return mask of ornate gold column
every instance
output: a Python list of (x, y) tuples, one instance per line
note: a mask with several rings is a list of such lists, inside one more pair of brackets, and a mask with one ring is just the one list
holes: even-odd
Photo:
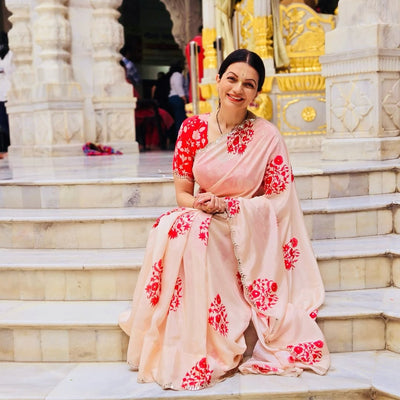
[(205, 80), (208, 80), (214, 78), (217, 71), (217, 58), (216, 51), (214, 47), (214, 43), (216, 39), (215, 11), (215, 0), (203, 0), (203, 22), (202, 41), (204, 49), (204, 76)]
[(123, 27), (117, 22), (120, 15), (117, 9), (121, 4), (123, 0), (90, 0), (93, 8), (91, 31), (91, 37), (93, 49), (93, 104), (96, 121), (96, 128), (95, 141), (116, 147), (123, 152), (138, 152), (138, 145), (135, 139), (134, 109), (137, 100), (133, 98), (133, 87), (125, 81), (123, 68), (119, 65), (120, 55), (119, 50), (123, 44)]
[(215, 79), (217, 74), (217, 55), (216, 50), (214, 47), (214, 43), (216, 39), (215, 0), (203, 0), (202, 4), (203, 20), (202, 42), (204, 50), (204, 62), (203, 60), (204, 72), (202, 82), (200, 86), (201, 94), (208, 102), (212, 108), (215, 108), (217, 104), (217, 95), (215, 83)]
[(255, 52), (263, 59), (266, 70), (266, 76), (273, 75), (275, 72), (273, 56), (273, 28), (271, 8), (270, 0), (254, 0), (254, 19), (253, 23), (254, 29), (254, 34)]

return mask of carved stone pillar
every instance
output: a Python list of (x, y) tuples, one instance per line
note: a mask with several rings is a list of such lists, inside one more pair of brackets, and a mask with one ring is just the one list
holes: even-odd
[(34, 127), (32, 107), (32, 88), (35, 82), (35, 72), (33, 68), (32, 45), (32, 38), (30, 20), (30, 0), (7, 0), (6, 5), (8, 9), (12, 14), (10, 18), (12, 27), (8, 34), (10, 48), (12, 49), (13, 55), (14, 70), (12, 76), (11, 88), (7, 95), (8, 99), (7, 106), (7, 111), (9, 119), (10, 131), (10, 140), (12, 146), (34, 146)]
[[(33, 64), (35, 71), (36, 79), (31, 92), (31, 109), (33, 113), (33, 127), (34, 131), (27, 142), (24, 131), (15, 131), (17, 126), (11, 125), (12, 142), (9, 151), (10, 156), (66, 155), (81, 152), (81, 148), (84, 137), (82, 103), (83, 97), (78, 83), (73, 80), (70, 59), (71, 35), (69, 23), (67, 18), (68, 10), (65, 4), (68, 0), (38, 0), (30, 5), (34, 7), (34, 12), (31, 12), (31, 28), (33, 18), (35, 18), (32, 30), (34, 43), (38, 46), (34, 48), (34, 59)], [(17, 136), (24, 139), (21, 141), (12, 140)], [(10, 4), (10, 9), (18, 10)], [(22, 110), (18, 110), (20, 118)]]
[(339, 23), (336, 29), (326, 34), (326, 55), (321, 58), (322, 72), (326, 79), (327, 138), (322, 142), (322, 158), (332, 160), (381, 160), (397, 158), (400, 154), (400, 114), (399, 110), (400, 98), (400, 6), (399, 0), (341, 0), (339, 4)]
[(133, 96), (132, 86), (126, 82), (123, 69), (119, 64), (120, 56), (119, 50), (123, 44), (123, 29), (118, 20), (120, 13), (116, 10), (121, 4), (123, 0), (91, 0), (93, 11), (91, 30), (94, 63), (93, 70), (93, 105), (96, 118), (96, 142), (100, 142), (117, 148), (123, 152), (138, 152), (138, 145), (135, 139), (135, 130), (134, 111), (136, 100)]

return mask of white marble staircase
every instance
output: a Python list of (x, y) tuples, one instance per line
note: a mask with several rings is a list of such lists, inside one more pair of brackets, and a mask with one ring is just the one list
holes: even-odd
[(246, 376), (237, 375), (212, 388), (193, 393), (179, 393), (160, 390), (156, 384), (136, 384), (136, 376), (124, 363), (127, 339), (117, 325), (117, 314), (128, 307), (141, 263), (148, 232), (156, 217), (174, 205), (175, 200), (170, 168), (171, 152), (94, 158), (25, 159), (0, 162), (0, 400), (83, 400), (87, 399), (106, 400), (175, 398), (240, 399), (400, 399), (400, 382), (398, 378), (400, 367), (400, 170), (398, 161), (330, 164), (321, 162), (312, 155), (294, 154), (292, 161), (306, 222), (326, 288), (326, 301), (319, 314), (318, 322), (325, 334), (332, 354), (332, 368), (325, 377), (305, 372), (301, 378)]

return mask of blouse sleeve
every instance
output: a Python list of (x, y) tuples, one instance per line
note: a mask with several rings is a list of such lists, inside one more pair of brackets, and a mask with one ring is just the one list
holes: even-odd
[(189, 118), (184, 121), (179, 131), (176, 143), (174, 156), (173, 159), (173, 173), (175, 177), (184, 178), (194, 182), (193, 169), (193, 164), (195, 156), (197, 150), (203, 147), (207, 144), (207, 125), (197, 115), (196, 117)]

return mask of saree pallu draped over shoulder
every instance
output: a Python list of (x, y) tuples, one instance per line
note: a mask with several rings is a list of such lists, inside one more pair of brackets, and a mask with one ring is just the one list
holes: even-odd
[[(227, 209), (226, 213), (210, 215), (194, 208), (176, 208), (159, 217), (150, 233), (143, 266), (135, 290), (132, 308), (120, 316), (120, 326), (130, 337), (127, 356), (128, 364), (138, 371), (138, 381), (143, 382), (156, 382), (164, 388), (196, 390), (215, 384), (237, 368), (243, 373), (298, 375), (306, 368), (323, 375), (329, 367), (329, 354), (324, 337), (315, 321), (319, 307), (324, 300), (324, 288), (303, 220), (285, 144), (275, 126), (260, 118), (248, 119), (238, 127), (214, 142), (208, 143), (207, 137), (208, 115), (190, 117), (183, 124), (177, 141), (174, 159), (174, 174), (182, 178), (195, 180), (201, 191), (208, 191), (225, 198)], [(258, 339), (251, 356), (245, 360), (246, 343), (244, 333), (251, 321), (254, 325)]]

